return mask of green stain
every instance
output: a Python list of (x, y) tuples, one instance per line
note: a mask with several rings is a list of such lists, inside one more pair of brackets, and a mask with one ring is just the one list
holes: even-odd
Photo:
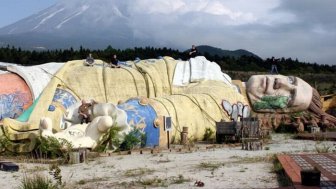
[(288, 103), (289, 97), (285, 96), (264, 96), (259, 100), (261, 101), (256, 102), (253, 104), (253, 108), (256, 110), (267, 109), (279, 109), (286, 108)]

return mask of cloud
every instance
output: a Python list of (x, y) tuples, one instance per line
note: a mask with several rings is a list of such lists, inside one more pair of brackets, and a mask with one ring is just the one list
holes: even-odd
[(278, 10), (283, 11), (287, 11), (291, 12), (301, 19), (299, 21), (302, 23), (306, 23), (307, 26), (319, 25), (328, 29), (335, 31), (336, 27), (335, 29), (336, 24), (334, 20), (336, 13), (334, 10), (336, 3), (334, 0), (325, 0), (321, 1), (307, 0), (298, 0), (294, 1), (288, 0), (283, 0), (278, 9)]
[(140, 14), (162, 14), (166, 15), (173, 14), (178, 11), (186, 5), (184, 1), (182, 0), (169, 1), (165, 0), (155, 0), (157, 1), (149, 0), (134, 0), (132, 1), (128, 1), (129, 5), (128, 7), (129, 11), (135, 15)]
[(244, 48), (253, 52), (265, 58), (272, 56), (297, 58), (302, 61), (316, 62), (326, 64), (335, 64), (334, 60), (336, 59), (334, 53), (336, 49), (336, 33), (335, 35), (336, 23), (334, 20), (336, 13), (333, 9), (336, 5), (336, 1), (332, 0), (325, 0), (321, 1), (311, 0), (256, 0), (252, 1), (240, 0), (179, 0), (175, 1), (159, 0), (152, 1), (148, 0), (137, 0), (128, 5), (132, 19), (132, 27), (137, 30), (141, 37), (147, 37), (159, 41), (164, 45), (172, 45), (178, 48), (189, 48), (191, 44), (207, 44), (226, 49)]
[(81, 7), (85, 4), (90, 4), (90, 11), (86, 12), (87, 16), (83, 18), (83, 23), (92, 24), (97, 24), (97, 28), (103, 25), (115, 29), (116, 22), (123, 22), (131, 31), (135, 37), (149, 42), (148, 46), (152, 46), (153, 41), (162, 46), (166, 46), (183, 50), (194, 44), (198, 45), (205, 44), (231, 50), (244, 49), (254, 52), (264, 58), (273, 56), (278, 57), (288, 57), (297, 58), (301, 61), (335, 64), (336, 38), (336, 24), (334, 20), (336, 13), (333, 9), (336, 5), (336, 0), (324, 0), (320, 1), (312, 0), (255, 0), (251, 1), (245, 0), (121, 0), (61, 0), (58, 2), (69, 8)]

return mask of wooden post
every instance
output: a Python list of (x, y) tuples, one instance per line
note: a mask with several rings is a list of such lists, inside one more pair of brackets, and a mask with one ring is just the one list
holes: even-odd
[(188, 127), (183, 127), (183, 130), (181, 134), (181, 143), (182, 145), (186, 145), (187, 144), (188, 132)]
[(169, 137), (170, 139), (169, 134), (169, 130), (167, 130), (167, 145), (169, 150), (170, 148), (170, 142)]
[(77, 149), (74, 151), (69, 152), (69, 164), (87, 163), (85, 162), (87, 162), (87, 158), (88, 150), (84, 148), (79, 148), (81, 149)]
[(73, 151), (69, 153), (69, 164), (76, 164), (80, 163), (80, 161), (79, 152), (77, 151)]

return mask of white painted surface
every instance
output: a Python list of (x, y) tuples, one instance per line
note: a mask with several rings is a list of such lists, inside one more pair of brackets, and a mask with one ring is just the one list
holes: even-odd
[(184, 86), (189, 84), (190, 83), (196, 82), (204, 80), (214, 80), (221, 81), (229, 85), (231, 85), (231, 77), (226, 74), (222, 72), (220, 67), (217, 63), (209, 61), (205, 57), (201, 56), (197, 56), (197, 57), (189, 59), (188, 61), (181, 61), (177, 63), (174, 75), (173, 81), (173, 85), (178, 86)]
[(15, 64), (11, 64), (7, 66), (8, 71), (11, 72), (18, 74), (19, 76), (23, 78), (29, 87), (32, 94), (34, 100), (36, 100), (48, 83), (53, 76), (64, 64), (65, 63), (47, 63), (45, 64), (33, 66), (23, 66)]

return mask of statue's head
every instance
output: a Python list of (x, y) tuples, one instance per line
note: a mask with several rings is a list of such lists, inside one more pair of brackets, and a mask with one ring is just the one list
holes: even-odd
[(308, 83), (297, 77), (292, 76), (274, 75), (255, 75), (250, 78), (246, 84), (246, 91), (252, 107), (255, 111), (260, 112), (294, 112), (306, 110), (309, 106), (312, 100), (313, 94), (313, 89)]

